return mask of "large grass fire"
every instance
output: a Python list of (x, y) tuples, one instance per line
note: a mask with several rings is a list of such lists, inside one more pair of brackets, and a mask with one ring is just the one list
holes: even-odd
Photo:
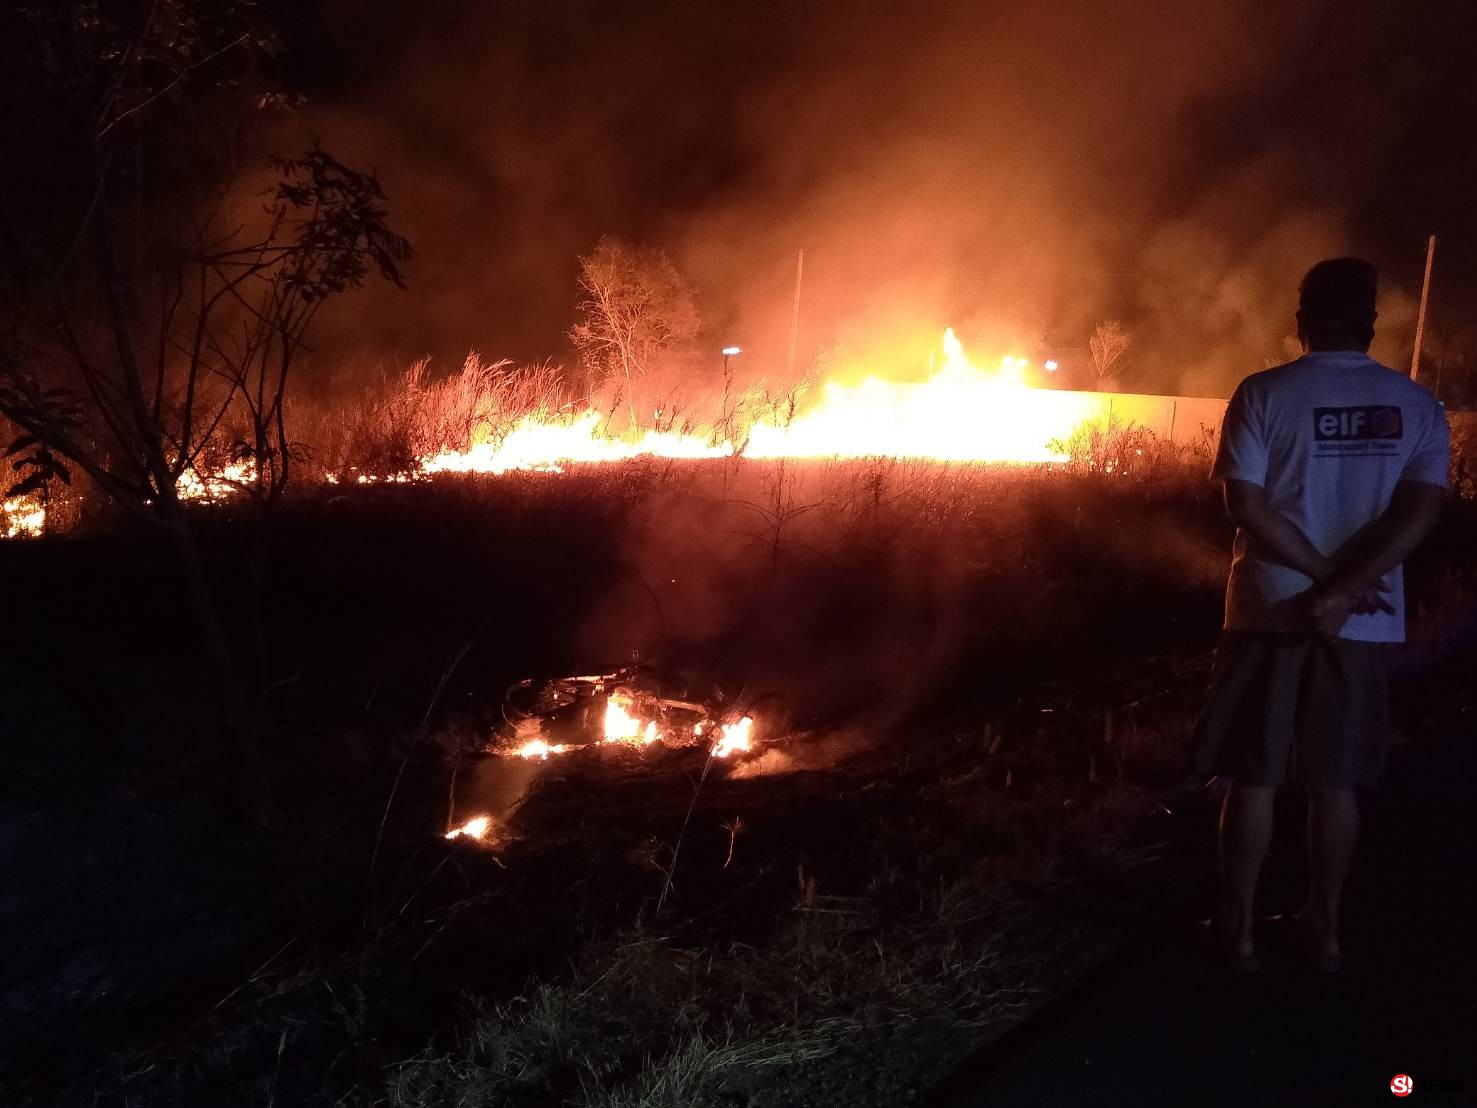
[(642, 456), (682, 459), (742, 456), (754, 459), (845, 459), (884, 457), (960, 462), (1051, 463), (1065, 459), (1058, 446), (1080, 423), (1102, 413), (1097, 395), (1030, 387), (1025, 375), (1031, 364), (1024, 358), (1006, 354), (993, 371), (975, 366), (951, 328), (942, 339), (943, 367), (921, 383), (898, 383), (873, 374), (854, 384), (824, 381), (816, 401), (792, 417), (762, 415), (741, 432), (715, 427), (707, 433), (643, 431), (639, 436), (611, 435), (601, 412), (589, 408), (571, 417), (552, 418), (540, 413), (528, 414), (503, 436), (424, 458), (422, 473), (465, 472), (500, 474), (517, 470), (556, 470), (567, 464), (621, 461)]
[[(1050, 359), (1037, 366), (1021, 356), (1007, 353), (985, 367), (975, 364), (952, 329), (946, 329), (936, 350), (940, 363), (921, 380), (905, 381), (877, 371), (851, 381), (828, 379), (804, 393), (750, 407), (724, 399), (720, 416), (689, 419), (680, 426), (644, 426), (618, 404), (602, 411), (592, 400), (573, 408), (537, 393), (503, 398), (490, 368), (470, 357), (456, 390), (473, 414), (458, 432), (433, 434), (431, 447), (379, 465), (299, 466), (299, 474), (331, 484), (404, 484), (443, 474), (562, 473), (570, 467), (621, 463), (637, 459), (847, 460), (881, 458), (952, 463), (1051, 465), (1067, 461), (1067, 444), (1078, 429), (1095, 423), (1133, 422), (1175, 439), (1175, 405), (1192, 404), (1199, 422), (1218, 422), (1220, 402), (1128, 396), (1037, 387), (1057, 366)], [(256, 479), (250, 459), (212, 467), (199, 462), (181, 476), (176, 489), (182, 500), (215, 502), (241, 495)], [(47, 503), (33, 493), (0, 501), (0, 539), (43, 534), (49, 519)], [(424, 370), (417, 366), (403, 385), (409, 395), (424, 395)], [(1193, 430), (1194, 421), (1181, 414), (1180, 431)], [(658, 410), (650, 422), (664, 422)]]

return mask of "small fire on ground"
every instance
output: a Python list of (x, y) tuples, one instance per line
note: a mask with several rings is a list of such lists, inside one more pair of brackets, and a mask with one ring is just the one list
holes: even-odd
[[(706, 743), (710, 759), (734, 761), (756, 750), (754, 718), (746, 714), (731, 722), (719, 722), (709, 719), (700, 720), (689, 729), (665, 728), (655, 719), (643, 718), (637, 700), (624, 690), (618, 688), (608, 696), (602, 718), (602, 734), (596, 744), (574, 744), (552, 743), (541, 734), (523, 737), (541, 728), (538, 720), (526, 720), (515, 738), (520, 744), (502, 752), (511, 756), (539, 761), (590, 745), (617, 745), (641, 750), (659, 742), (688, 746)], [(491, 815), (479, 815), (446, 832), (444, 838), (451, 841), (472, 841), (484, 846), (496, 846), (498, 838)]]
[[(606, 702), (598, 745), (616, 745), (643, 749), (661, 740), (674, 745), (693, 745), (673, 728), (663, 728), (656, 718), (643, 718), (636, 699), (623, 690), (617, 689), (610, 694)], [(711, 758), (728, 759), (753, 750), (754, 719), (745, 715), (732, 722), (699, 721), (691, 727), (692, 740), (708, 743)], [(540, 760), (581, 748), (580, 744), (551, 743), (541, 731), (541, 724), (535, 719), (524, 723), (515, 739), (519, 743), (506, 752), (510, 755), (527, 759)]]
[(445, 833), (444, 838), (451, 840), (466, 838), (482, 842), (487, 842), (492, 825), (491, 816), (481, 815), (468, 820), (463, 824)]

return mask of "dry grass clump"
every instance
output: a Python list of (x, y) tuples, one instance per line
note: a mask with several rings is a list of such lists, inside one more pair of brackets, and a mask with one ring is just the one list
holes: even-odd
[(560, 368), (549, 364), (519, 365), (507, 360), (485, 362), (472, 351), (459, 371), (439, 378), (432, 376), (429, 359), (418, 360), (397, 375), (382, 374), (375, 383), (346, 400), (302, 402), (291, 415), (317, 469), (338, 473), (354, 470), (380, 475), (405, 473), (415, 469), (419, 460), (446, 450), (463, 450), (477, 443), (497, 441), (527, 415), (556, 413), (571, 404)]
[(764, 1071), (827, 1057), (876, 1033), (920, 1021), (944, 1019), (959, 1027), (979, 1027), (1010, 1012), (1024, 991), (993, 985), (998, 958), (987, 941), (999, 913), (989, 897), (974, 887), (941, 889), (916, 916), (884, 922), (880, 911), (863, 899), (816, 897), (813, 888), (794, 909), (794, 920), (763, 950), (735, 943), (723, 949), (686, 949), (667, 938), (634, 932), (588, 949), (566, 977), (534, 985), (513, 1001), (476, 1006), (463, 1039), (449, 1052), (428, 1052), (396, 1068), (387, 1089), (388, 1102), (398, 1108), (428, 1108), (441, 1104), (494, 1105), (547, 1096), (587, 1108), (680, 1108), (720, 1103), (727, 1087)]
[(1448, 416), (1451, 437), (1450, 464), (1452, 488), (1459, 496), (1469, 500), (1477, 498), (1477, 412), (1450, 412)]
[(1201, 436), (1186, 443), (1177, 443), (1157, 435), (1147, 428), (1110, 414), (1105, 419), (1083, 421), (1064, 439), (1051, 440), (1048, 448), (1067, 457), (1066, 469), (1073, 474), (1103, 476), (1142, 481), (1192, 471), (1203, 477), (1209, 471), (1214, 451), (1214, 429), (1202, 428)]

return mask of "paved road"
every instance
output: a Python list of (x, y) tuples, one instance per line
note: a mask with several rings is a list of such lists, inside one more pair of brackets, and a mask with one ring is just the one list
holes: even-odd
[[(1161, 935), (1144, 938), (1068, 996), (967, 1062), (929, 1101), (938, 1108), (983, 1108), (1116, 1106), (1413, 1105), (1477, 1104), (1477, 804), (1477, 732), (1471, 728), (1406, 745), (1394, 751), (1384, 784), (1366, 809), (1365, 833), (1345, 897), (1345, 973), (1324, 978), (1287, 961), (1268, 958), (1267, 973), (1239, 978), (1223, 972), (1178, 940)], [(1302, 871), (1296, 838), (1280, 835), (1267, 870), (1268, 910), (1294, 906)], [(1401, 1072), (1417, 1079), (1415, 1093), (1401, 1101), (1390, 1093), (1390, 1079)]]

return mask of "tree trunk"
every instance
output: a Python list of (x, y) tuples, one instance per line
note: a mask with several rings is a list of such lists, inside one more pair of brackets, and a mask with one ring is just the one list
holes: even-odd
[(241, 817), (254, 829), (264, 830), (276, 823), (276, 812), (271, 787), (260, 752), (258, 729), (250, 698), (226, 636), (215, 598), (210, 589), (196, 536), (181, 506), (167, 492), (157, 506), (168, 527), (179, 561), (187, 595), (204, 648), (215, 677), (222, 714), (222, 725), (236, 790), (236, 799)]

